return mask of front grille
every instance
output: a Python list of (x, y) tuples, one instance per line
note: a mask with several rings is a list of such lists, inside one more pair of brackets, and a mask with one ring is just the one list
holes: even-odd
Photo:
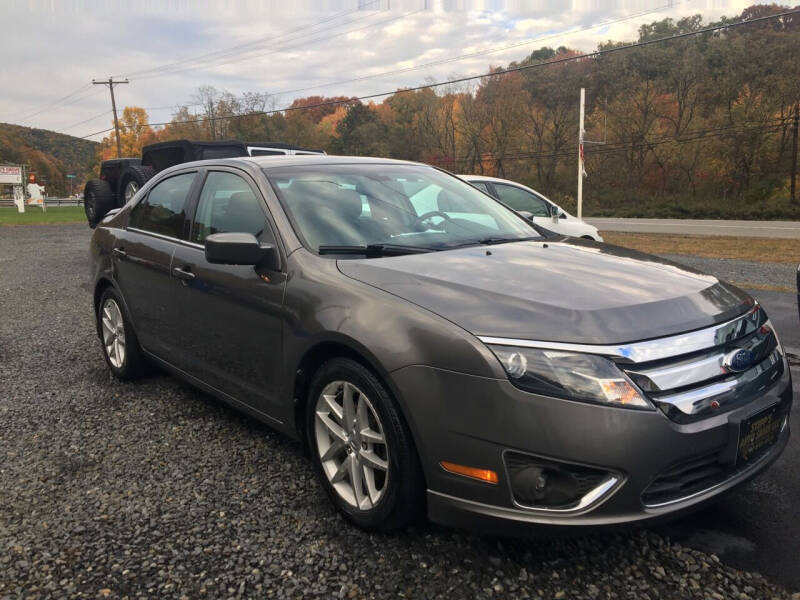
[(764, 447), (745, 461), (740, 459), (735, 464), (720, 462), (722, 450), (720, 449), (704, 455), (680, 462), (668, 468), (658, 475), (643, 492), (641, 497), (644, 505), (653, 507), (662, 504), (677, 501), (711, 488), (742, 473), (756, 464), (774, 449), (780, 437), (775, 442)]
[[(653, 361), (619, 365), (639, 388), (672, 420), (682, 423), (692, 422), (720, 412), (729, 411), (748, 403), (763, 393), (780, 378), (784, 371), (784, 363), (780, 346), (771, 325), (759, 306), (752, 313), (739, 321), (747, 327), (739, 327), (728, 334), (725, 339), (714, 340), (708, 348)], [(741, 350), (748, 361), (743, 365), (730, 358)]]
[(722, 482), (730, 476), (724, 466), (718, 462), (718, 451), (680, 463), (662, 472), (646, 489), (642, 495), (642, 500), (645, 505), (656, 505), (682, 498), (711, 487)]

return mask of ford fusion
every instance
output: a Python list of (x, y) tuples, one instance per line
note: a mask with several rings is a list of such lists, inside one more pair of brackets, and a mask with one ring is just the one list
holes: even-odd
[(594, 241), (559, 236), (540, 228), (460, 179), (430, 166), (382, 159), (310, 156), (223, 159), (182, 164), (163, 171), (146, 183), (124, 207), (108, 214), (92, 235), (91, 258), (97, 330), (109, 370), (120, 379), (134, 378), (154, 364), (306, 444), (320, 482), (333, 504), (352, 522), (366, 529), (397, 528), (424, 514), (437, 523), (508, 533), (520, 532), (529, 526), (607, 525), (672, 515), (712, 499), (766, 468), (788, 442), (792, 383), (784, 352), (764, 308), (737, 287), (670, 262)]

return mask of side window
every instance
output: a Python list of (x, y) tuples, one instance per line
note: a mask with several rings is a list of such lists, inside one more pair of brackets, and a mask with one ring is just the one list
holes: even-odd
[(198, 204), (191, 236), (191, 241), (202, 244), (207, 236), (216, 233), (251, 233), (263, 241), (271, 241), (272, 233), (267, 225), (264, 212), (261, 207), (261, 201), (242, 177), (229, 172), (213, 171), (208, 174)]
[(136, 205), (131, 214), (130, 225), (143, 230), (176, 238), (180, 238), (182, 233), (188, 195), (197, 173), (185, 173), (164, 180), (155, 185), (149, 192), (147, 197)]
[(491, 195), (486, 184), (484, 182), (480, 181), (470, 181), (471, 184), (485, 193)]
[(508, 206), (517, 211), (528, 211), (534, 216), (546, 217), (549, 213), (547, 203), (543, 200), (530, 192), (514, 186), (504, 184), (494, 183), (494, 186), (501, 201)]

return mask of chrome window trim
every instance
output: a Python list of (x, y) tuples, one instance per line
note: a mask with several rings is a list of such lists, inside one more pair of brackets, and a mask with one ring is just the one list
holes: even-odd
[(125, 230), (150, 236), (167, 241), (184, 245), (204, 250), (205, 246), (203, 245), (166, 235), (130, 226)]
[(720, 335), (729, 329), (746, 328), (749, 320), (762, 309), (756, 301), (754, 308), (731, 320), (711, 327), (682, 334), (633, 343), (613, 345), (603, 345), (568, 343), (483, 336), (476, 336), (484, 343), (488, 345), (513, 346), (519, 347), (567, 351), (607, 356), (622, 363), (642, 363), (667, 358), (671, 358), (701, 350), (709, 349), (747, 334), (755, 330), (739, 332), (735, 337), (720, 340)]

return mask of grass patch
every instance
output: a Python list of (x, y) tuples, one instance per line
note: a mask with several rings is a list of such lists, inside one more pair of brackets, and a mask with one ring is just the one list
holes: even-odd
[(39, 207), (26, 206), (25, 213), (19, 213), (16, 207), (0, 207), (0, 225), (25, 225), (87, 222), (83, 206), (65, 206), (61, 207), (53, 206), (48, 206), (46, 213)]
[(796, 293), (797, 291), (794, 287), (750, 282), (734, 280), (730, 282), (743, 289), (750, 289), (779, 292)]
[(722, 236), (675, 235), (668, 234), (602, 232), (603, 239), (608, 243), (658, 255), (668, 254), (687, 255), (709, 258), (729, 259), (797, 265), (800, 264), (800, 239), (767, 238)]

